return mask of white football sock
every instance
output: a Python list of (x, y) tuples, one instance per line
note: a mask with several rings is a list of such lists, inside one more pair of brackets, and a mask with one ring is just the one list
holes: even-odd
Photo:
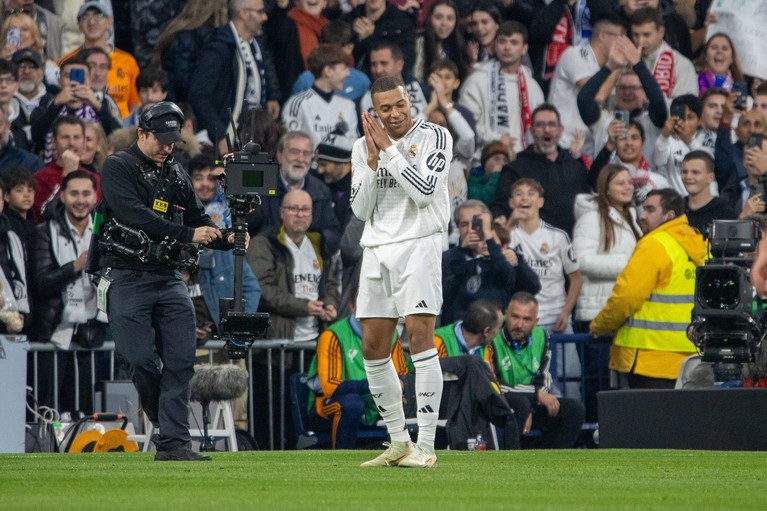
[(415, 367), (415, 385), (417, 410), (418, 436), (418, 444), (433, 453), (435, 436), (443, 387), (442, 371), (436, 349), (430, 349), (412, 356), (412, 360)]
[(406, 428), (404, 412), (402, 402), (402, 389), (396, 369), (390, 357), (385, 359), (373, 360), (364, 360), (364, 364), (370, 392), (386, 425), (392, 441), (410, 441), (409, 433)]

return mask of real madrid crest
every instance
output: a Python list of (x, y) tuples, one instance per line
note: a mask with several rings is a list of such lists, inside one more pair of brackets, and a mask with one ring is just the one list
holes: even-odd
[(408, 155), (410, 158), (414, 158), (417, 154), (418, 150), (418, 148), (417, 144), (412, 144), (408, 150)]
[(548, 253), (550, 249), (548, 244), (545, 242), (541, 244), (540, 251), (542, 254), (546, 254)]

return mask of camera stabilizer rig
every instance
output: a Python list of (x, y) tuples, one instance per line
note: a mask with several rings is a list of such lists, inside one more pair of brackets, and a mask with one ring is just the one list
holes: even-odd
[(276, 195), (278, 187), (278, 164), (269, 161), (267, 154), (260, 152), (261, 148), (258, 144), (249, 142), (240, 150), (234, 152), (223, 161), (226, 172), (223, 185), (231, 212), (232, 226), (230, 232), (234, 232), (235, 241), (234, 246), (235, 265), (234, 282), (234, 298), (220, 298), (220, 336), (226, 341), (225, 350), (230, 359), (243, 359), (254, 341), (259, 338), (265, 338), (269, 324), (269, 313), (247, 313), (243, 311), (243, 267), (246, 250), (247, 226), (245, 218), (249, 211), (260, 205), (262, 195), (271, 196)]

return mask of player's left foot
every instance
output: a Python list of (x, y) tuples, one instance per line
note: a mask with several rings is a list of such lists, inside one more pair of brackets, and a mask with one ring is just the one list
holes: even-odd
[(435, 467), (437, 463), (437, 457), (433, 450), (425, 448), (418, 444), (415, 444), (409, 455), (400, 461), (399, 461), (398, 466), (408, 468), (428, 468)]

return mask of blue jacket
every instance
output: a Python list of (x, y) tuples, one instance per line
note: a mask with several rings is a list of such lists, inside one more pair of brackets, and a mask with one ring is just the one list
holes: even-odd
[(42, 160), (37, 156), (27, 151), (14, 146), (12, 141), (9, 138), (9, 143), (4, 148), (0, 149), (0, 175), (10, 168), (18, 166), (23, 167), (32, 172), (39, 170), (44, 166)]
[[(224, 251), (204, 249), (200, 257), (199, 282), (203, 297), (212, 319), (218, 326), (220, 313), (219, 298), (232, 298), (234, 294), (234, 267), (235, 257), (232, 251)], [(258, 280), (243, 257), (243, 290), (244, 312), (253, 313), (257, 311), (261, 295), (261, 288)]]

